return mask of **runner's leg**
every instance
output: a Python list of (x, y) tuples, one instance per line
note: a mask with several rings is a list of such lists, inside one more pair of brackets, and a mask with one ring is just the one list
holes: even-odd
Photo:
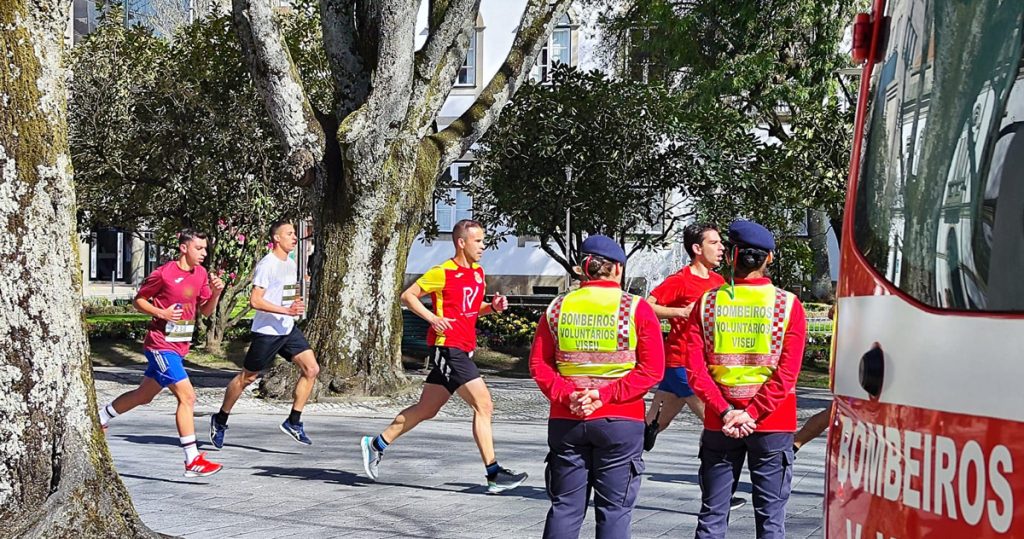
[(403, 410), (394, 418), (392, 422), (381, 434), (387, 444), (391, 444), (398, 438), (413, 429), (417, 425), (423, 421), (433, 418), (449, 399), (451, 395), (444, 386), (429, 383), (424, 385), (419, 401), (415, 404)]
[(478, 377), (458, 387), (456, 393), (474, 410), (473, 425), (473, 434), (485, 466), (496, 462), (493, 444), (492, 424), (493, 403), (488, 389), (482, 378)]

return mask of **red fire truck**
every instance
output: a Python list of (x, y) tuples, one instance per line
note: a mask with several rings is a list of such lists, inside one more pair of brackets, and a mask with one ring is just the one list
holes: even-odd
[(875, 0), (872, 13), (858, 15), (854, 30), (854, 59), (864, 60), (843, 230), (832, 380), (835, 401), (828, 443), (825, 522), (827, 538), (867, 539), (1024, 537), (1024, 55), (1024, 0)]

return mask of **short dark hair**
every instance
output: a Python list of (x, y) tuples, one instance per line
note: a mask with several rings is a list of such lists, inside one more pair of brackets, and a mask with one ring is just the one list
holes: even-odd
[(292, 225), (292, 221), (284, 219), (280, 219), (271, 223), (269, 230), (269, 239), (272, 243), (274, 241), (274, 237), (281, 227), (285, 225)]
[(203, 232), (198, 231), (192, 228), (182, 228), (178, 234), (178, 245), (186, 244), (195, 239), (200, 239), (207, 240), (207, 235)]
[(470, 219), (464, 219), (459, 221), (453, 226), (452, 233), (452, 241), (456, 243), (458, 239), (467, 237), (469, 228), (476, 228), (483, 229), (483, 226), (477, 221)]
[(716, 226), (708, 223), (695, 222), (686, 226), (683, 231), (684, 248), (692, 261), (696, 255), (692, 245), (701, 244), (704, 240), (704, 234), (709, 231), (713, 231), (718, 232), (719, 230)]

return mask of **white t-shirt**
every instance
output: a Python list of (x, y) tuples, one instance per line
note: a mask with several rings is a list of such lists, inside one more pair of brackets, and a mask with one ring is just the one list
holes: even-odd
[[(296, 262), (290, 258), (282, 261), (272, 252), (261, 259), (256, 266), (254, 271), (253, 286), (265, 289), (263, 300), (278, 306), (289, 307), (298, 295), (298, 270)], [(251, 331), (260, 334), (281, 336), (289, 334), (294, 326), (295, 318), (289, 315), (276, 314), (257, 310), (252, 322)]]

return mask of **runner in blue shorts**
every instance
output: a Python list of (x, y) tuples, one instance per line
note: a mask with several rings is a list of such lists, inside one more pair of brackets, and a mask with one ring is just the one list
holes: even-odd
[[(654, 288), (647, 299), (660, 319), (668, 319), (670, 326), (670, 331), (666, 339), (666, 368), (663, 380), (658, 387), (646, 416), (645, 449), (649, 450), (653, 447), (657, 434), (667, 428), (684, 406), (688, 406), (702, 424), (704, 417), (704, 404), (692, 391), (687, 381), (688, 351), (685, 340), (689, 317), (694, 305), (706, 291), (725, 285), (724, 279), (712, 270), (720, 265), (725, 251), (718, 229), (711, 224), (693, 223), (684, 228), (684, 245), (692, 262)], [(733, 510), (745, 505), (745, 500), (734, 496), (729, 504)]]
[[(724, 252), (721, 237), (713, 225), (694, 223), (684, 228), (684, 243), (692, 262), (654, 288), (647, 299), (660, 319), (667, 319), (671, 329), (666, 339), (666, 368), (663, 380), (658, 387), (645, 421), (650, 424), (657, 419), (658, 431), (664, 431), (686, 404), (702, 423), (705, 406), (688, 386), (686, 369), (688, 352), (685, 341), (685, 334), (688, 318), (695, 303), (706, 291), (717, 288), (725, 283), (724, 279), (712, 270), (721, 263)], [(653, 437), (649, 437), (648, 445), (652, 445)]]
[(179, 233), (179, 258), (162, 265), (147, 277), (134, 299), (136, 309), (152, 317), (143, 344), (144, 352), (148, 365), (141, 383), (136, 389), (126, 392), (99, 409), (100, 426), (106, 431), (111, 420), (138, 406), (148, 403), (166, 387), (179, 400), (175, 416), (181, 446), (185, 457), (185, 477), (205, 477), (220, 471), (221, 465), (207, 460), (204, 453), (198, 452), (194, 428), (195, 391), (183, 366), (184, 358), (189, 352), (197, 315), (210, 316), (216, 308), (225, 283), (217, 277), (209, 274), (201, 265), (207, 254), (207, 235), (187, 228)]

